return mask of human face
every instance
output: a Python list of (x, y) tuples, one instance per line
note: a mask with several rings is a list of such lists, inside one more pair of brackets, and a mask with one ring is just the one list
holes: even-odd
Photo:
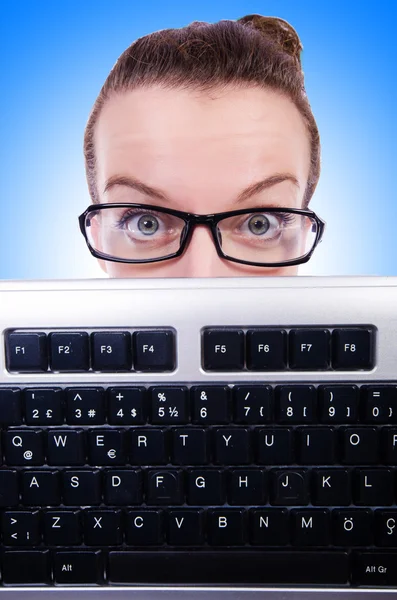
[[(114, 94), (106, 102), (97, 121), (94, 137), (97, 166), (97, 186), (100, 203), (139, 203), (152, 204), (198, 214), (210, 214), (256, 206), (261, 207), (271, 206), (301, 208), (310, 167), (310, 145), (307, 131), (299, 111), (289, 99), (275, 91), (249, 87), (237, 90), (233, 88), (224, 93), (206, 95), (180, 90), (168, 90), (155, 87)], [(100, 266), (111, 277), (224, 277), (297, 275), (298, 266), (284, 267), (259, 267), (231, 262), (218, 256), (209, 229), (200, 224), (194, 231), (189, 245), (183, 255), (166, 261), (143, 264), (128, 264), (99, 260)], [(287, 173), (296, 177), (297, 184), (289, 180), (278, 183), (237, 204), (236, 200), (243, 189), (272, 175)], [(107, 186), (109, 179), (116, 177), (133, 177), (160, 190), (167, 199), (154, 198), (128, 186), (119, 184)]]

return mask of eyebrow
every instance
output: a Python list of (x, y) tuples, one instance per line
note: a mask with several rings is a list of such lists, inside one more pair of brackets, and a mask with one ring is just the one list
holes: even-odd
[[(127, 186), (140, 192), (150, 197), (167, 202), (173, 202), (161, 189), (149, 186), (135, 177), (114, 175), (109, 178), (105, 184), (104, 193), (117, 185)], [(269, 188), (284, 181), (291, 181), (298, 189), (300, 188), (298, 180), (293, 174), (287, 173), (276, 173), (262, 180), (252, 184), (240, 193), (237, 198), (235, 204), (239, 204), (245, 201), (261, 191)]]

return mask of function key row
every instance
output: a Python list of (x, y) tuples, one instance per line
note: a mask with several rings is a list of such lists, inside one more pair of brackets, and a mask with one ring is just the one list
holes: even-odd
[(338, 370), (343, 369), (353, 370), (373, 369), (373, 353), (374, 333), (372, 329), (363, 327), (347, 328), (310, 328), (280, 329), (268, 328), (244, 330), (224, 327), (205, 329), (203, 333), (203, 368), (210, 371), (233, 370), (271, 370)]
[(231, 388), (226, 385), (200, 386), (152, 386), (112, 387), (34, 388), (23, 389), (11, 387), (0, 388), (0, 425), (61, 425), (65, 422), (71, 425), (99, 425), (107, 423), (114, 425), (142, 425), (148, 422), (159, 425), (192, 423), (205, 425), (237, 423), (250, 425), (274, 423), (307, 424), (317, 423), (332, 424), (397, 424), (397, 385), (317, 385), (275, 385), (261, 385), (235, 385)]
[(137, 331), (132, 334), (128, 331), (97, 331), (90, 334), (80, 331), (46, 333), (13, 331), (6, 334), (6, 351), (7, 369), (12, 372), (86, 372), (90, 370), (98, 372), (104, 371), (119, 372), (132, 370), (149, 372), (174, 370), (176, 365), (175, 332), (170, 329), (165, 330)]

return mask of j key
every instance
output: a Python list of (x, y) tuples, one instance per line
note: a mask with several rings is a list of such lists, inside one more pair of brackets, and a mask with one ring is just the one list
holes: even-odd
[(103, 569), (101, 551), (79, 551), (77, 552), (57, 552), (54, 557), (54, 578), (56, 583), (63, 584), (90, 584), (101, 583), (103, 580)]
[(336, 463), (335, 447), (336, 443), (336, 432), (331, 428), (308, 428), (300, 428), (297, 430), (298, 438), (298, 461), (300, 464), (313, 465), (328, 465)]
[(262, 386), (236, 386), (233, 388), (234, 400), (235, 422), (246, 424), (262, 424), (271, 421), (272, 415), (272, 387), (264, 385)]
[(189, 464), (194, 465), (202, 465), (208, 463), (207, 431), (203, 429), (185, 428), (179, 428), (172, 431), (173, 451), (173, 464), (181, 465), (185, 465)]
[(121, 512), (116, 510), (106, 510), (102, 511), (86, 511), (84, 515), (84, 537), (86, 545), (107, 546), (118, 545), (122, 543)]
[(350, 509), (336, 509), (332, 511), (332, 523), (331, 528), (333, 539), (333, 544), (339, 546), (369, 546), (373, 544), (372, 516), (371, 511), (362, 509), (348, 510)]
[(379, 461), (379, 433), (376, 428), (365, 427), (358, 427), (354, 428), (341, 428), (340, 433), (342, 436), (343, 452), (341, 460), (342, 464), (377, 464)]
[(331, 543), (330, 524), (330, 514), (328, 510), (313, 509), (315, 510), (292, 510), (293, 544), (297, 546), (326, 546)]
[(18, 425), (22, 424), (21, 395), (20, 389), (2, 388), (0, 391), (0, 424), (7, 425)]
[(15, 466), (21, 466), (42, 465), (44, 462), (42, 431), (38, 430), (14, 430), (3, 433), (5, 456), (5, 461), (8, 465)]
[(241, 505), (249, 505), (262, 504), (266, 503), (265, 478), (267, 481), (267, 475), (264, 471), (257, 469), (237, 469), (239, 470), (234, 470), (229, 473), (228, 500), (230, 504)]
[(315, 505), (324, 505), (328, 506), (347, 505), (351, 505), (351, 494), (350, 475), (347, 469), (339, 469), (313, 469), (312, 474), (312, 503)]
[(136, 425), (145, 424), (147, 417), (145, 407), (146, 389), (142, 387), (133, 387), (129, 388), (112, 388), (108, 389), (108, 405), (109, 423), (113, 425)]
[(91, 465), (123, 465), (126, 463), (125, 442), (125, 433), (123, 430), (107, 429), (96, 429), (88, 432), (89, 461)]
[(96, 425), (105, 423), (105, 411), (104, 392), (103, 388), (74, 388), (66, 390), (67, 412), (67, 423), (77, 425)]
[(215, 443), (215, 462), (218, 464), (238, 464), (248, 464), (251, 460), (250, 437), (250, 433), (248, 429), (233, 428), (233, 429), (222, 428), (214, 431)]
[(201, 506), (204, 505), (217, 505), (224, 504), (226, 499), (226, 492), (224, 482), (224, 478), (225, 472), (211, 469), (193, 469), (188, 471), (188, 487), (187, 500), (188, 504)]
[(320, 401), (320, 419), (322, 423), (338, 424), (345, 423), (356, 423), (358, 419), (359, 395), (359, 390), (357, 386), (353, 385), (347, 386), (319, 386), (318, 389)]
[(179, 504), (183, 503), (184, 499), (182, 475), (181, 471), (172, 470), (168, 471), (162, 470), (156, 471), (148, 471), (147, 476), (147, 504)]
[(372, 423), (393, 424), (397, 423), (397, 409), (396, 405), (397, 401), (397, 386), (384, 386), (361, 386), (362, 402), (362, 421), (365, 423)]
[(276, 390), (277, 394), (276, 409), (277, 419), (279, 423), (312, 423), (316, 422), (316, 416), (315, 412), (316, 402), (316, 389), (311, 385), (302, 385), (298, 386), (277, 386)]
[(187, 397), (187, 387), (156, 387), (149, 388), (149, 392), (151, 400), (151, 422), (154, 424), (182, 424), (187, 423), (189, 419)]
[(84, 434), (83, 430), (73, 429), (70, 428), (57, 430), (53, 429), (48, 430), (47, 435), (47, 460), (49, 465), (65, 465), (69, 466), (78, 465), (84, 465), (86, 461), (86, 454), (84, 440)]
[(7, 584), (42, 584), (49, 583), (51, 578), (50, 563), (50, 552), (46, 550), (44, 551), (19, 551), (5, 552), (3, 559), (3, 570), (2, 574), (3, 582)]
[(196, 546), (204, 544), (203, 511), (199, 509), (195, 510), (187, 510), (170, 510), (168, 513), (168, 519), (167, 538), (168, 544), (177, 546), (181, 545)]
[(82, 534), (80, 520), (80, 511), (48, 511), (43, 514), (44, 532), (44, 539), (45, 543), (51, 546), (57, 546), (80, 545), (82, 541)]
[(67, 471), (63, 473), (63, 499), (65, 505), (85, 506), (96, 505), (100, 504), (101, 500), (101, 492), (100, 475), (99, 471), (82, 471)]
[(259, 464), (278, 465), (287, 465), (294, 462), (293, 441), (293, 430), (285, 428), (269, 429), (267, 428), (255, 430), (256, 437), (257, 459)]
[(282, 546), (289, 544), (290, 540), (289, 513), (287, 509), (251, 509), (250, 514), (250, 540), (252, 544), (257, 545)]
[(39, 512), (37, 511), (3, 512), (2, 523), (3, 541), (6, 546), (33, 546), (40, 543)]
[(245, 515), (243, 509), (219, 509), (211, 510), (208, 510), (208, 540), (211, 545), (240, 545), (244, 544)]
[(30, 470), (22, 473), (22, 501), (24, 505), (31, 506), (48, 506), (59, 505), (61, 501), (59, 476), (58, 472), (49, 470), (37, 471)]
[(47, 388), (43, 389), (28, 389), (24, 390), (25, 409), (25, 414), (26, 424), (31, 425), (59, 425), (63, 423), (62, 391), (60, 388), (52, 389)]
[(19, 503), (18, 482), (18, 475), (17, 471), (11, 470), (0, 470), (0, 508), (5, 508), (17, 505)]
[(127, 505), (141, 504), (143, 496), (142, 487), (142, 472), (128, 469), (129, 470), (110, 470), (105, 473), (105, 502), (109, 505)]
[(165, 530), (164, 517), (161, 510), (133, 510), (126, 513), (126, 542), (128, 545), (135, 546), (158, 545), (163, 543)]
[(226, 424), (230, 423), (230, 400), (229, 402), (230, 389), (226, 386), (214, 386), (208, 387), (196, 386), (192, 386), (191, 391), (193, 402), (193, 413), (192, 418), (193, 422), (201, 425), (222, 424)]
[(383, 510), (379, 509), (375, 511), (375, 521), (374, 525), (375, 537), (375, 542), (377, 546), (390, 547), (397, 547), (397, 510)]
[(280, 470), (276, 469), (271, 471), (270, 476), (271, 503), (277, 505), (306, 505), (309, 501), (307, 478), (307, 472), (298, 470)]
[(151, 428), (149, 429), (134, 429), (130, 431), (131, 451), (131, 455), (130, 460), (131, 464), (146, 465), (168, 464), (168, 454), (165, 443), (165, 431), (158, 429)]
[(353, 475), (353, 482), (354, 504), (367, 506), (370, 505), (386, 506), (394, 504), (394, 474), (391, 469), (378, 468), (376, 469), (356, 469)]

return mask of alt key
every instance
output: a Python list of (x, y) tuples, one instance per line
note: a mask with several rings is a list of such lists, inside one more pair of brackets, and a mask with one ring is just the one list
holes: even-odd
[(81, 552), (59, 552), (55, 554), (54, 565), (54, 578), (56, 583), (65, 584), (100, 584), (103, 580), (103, 573), (101, 551), (83, 551)]

